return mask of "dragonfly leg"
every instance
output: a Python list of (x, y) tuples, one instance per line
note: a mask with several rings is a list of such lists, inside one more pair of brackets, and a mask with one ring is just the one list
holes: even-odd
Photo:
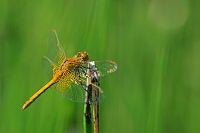
[(92, 69), (87, 67), (82, 66), (78, 67), (81, 69), (81, 74), (82, 72), (86, 79), (87, 78), (89, 77), (86, 72), (83, 68), (90, 69)]
[(88, 67), (83, 66), (80, 66), (87, 69), (93, 69)]
[[(77, 75), (79, 79), (76, 81), (75, 78), (77, 77), (74, 77), (74, 83), (81, 86), (84, 90), (88, 92), (88, 94), (92, 96), (91, 92), (86, 89), (88, 86), (87, 85), (82, 83), (81, 78), (80, 72), (79, 69), (76, 69), (75, 71), (75, 75)], [(82, 70), (83, 70), (83, 69), (82, 68)], [(77, 83), (77, 81), (78, 81), (78, 82)]]

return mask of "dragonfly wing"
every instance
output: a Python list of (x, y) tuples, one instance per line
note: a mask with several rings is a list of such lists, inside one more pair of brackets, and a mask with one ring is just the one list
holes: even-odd
[(95, 61), (95, 66), (97, 69), (98, 76), (101, 77), (106, 76), (116, 71), (117, 69), (117, 63), (113, 61), (109, 60), (105, 60), (107, 61)]
[(42, 63), (45, 71), (50, 81), (52, 79), (55, 74), (59, 71), (59, 65), (58, 65), (54, 63), (48, 58), (44, 56), (42, 58)]
[(70, 71), (67, 71), (66, 73), (58, 83), (56, 87), (56, 91), (57, 93), (71, 101), (78, 102), (83, 102), (84, 100), (84, 93), (85, 93), (84, 89), (80, 86), (74, 83), (73, 80), (76, 80), (76, 76)]
[[(75, 102), (84, 102), (85, 100), (85, 96), (86, 90), (85, 92), (86, 85), (86, 81), (84, 79), (80, 78), (73, 73), (69, 71), (68, 71), (64, 77), (59, 81), (56, 87), (56, 92), (69, 100)], [(103, 102), (105, 98), (103, 93), (100, 94), (99, 102)], [(89, 101), (92, 102), (94, 101)]]
[(52, 29), (49, 34), (48, 39), (48, 53), (47, 55), (49, 59), (50, 59), (57, 64), (61, 64), (65, 58), (66, 56), (64, 51), (59, 41), (56, 31), (53, 29)]

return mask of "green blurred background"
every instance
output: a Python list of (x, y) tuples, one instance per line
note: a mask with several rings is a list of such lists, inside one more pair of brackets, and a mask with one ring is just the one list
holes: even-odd
[(118, 64), (118, 69), (115, 73), (101, 79), (101, 87), (104, 91), (106, 98), (104, 103), (100, 104), (100, 132), (105, 133), (119, 133), (123, 132), (130, 133), (195, 133), (200, 132), (200, 50), (200, 1), (172, 0), (165, 1), (163, 0), (129, 0), (125, 1), (115, 0), (34, 0), (30, 1), (1, 0), (0, 5), (0, 106), (0, 133), (79, 133), (83, 132), (83, 104), (69, 101), (59, 96), (51, 88), (42, 95), (29, 107), (23, 111), (21, 109), (22, 105), (38, 90), (49, 81), (42, 65), (41, 57), (47, 54), (47, 40), (49, 31), (53, 28), (56, 30), (60, 41), (65, 50), (67, 57), (71, 57), (79, 51), (87, 51), (90, 55), (90, 60), (115, 60)]

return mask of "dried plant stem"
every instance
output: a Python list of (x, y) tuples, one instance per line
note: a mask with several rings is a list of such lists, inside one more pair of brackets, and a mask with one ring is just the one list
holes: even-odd
[[(98, 100), (99, 102), (98, 97), (99, 99), (99, 93), (98, 89), (95, 88), (97, 87), (92, 86), (92, 93), (93, 101), (97, 101), (93, 103), (93, 115), (94, 129), (94, 133), (99, 133), (99, 105)], [(92, 84), (99, 85), (97, 84), (99, 83), (95, 82)]]
[(93, 115), (94, 129), (94, 133), (99, 133), (99, 100), (99, 90), (97, 86), (99, 85), (99, 79), (97, 79), (96, 69), (95, 66), (94, 62), (89, 62), (88, 64), (88, 68), (90, 68), (87, 72), (87, 84), (86, 93), (84, 109), (84, 133), (91, 133), (92, 131), (91, 124), (92, 126), (91, 119), (91, 101), (93, 101)]

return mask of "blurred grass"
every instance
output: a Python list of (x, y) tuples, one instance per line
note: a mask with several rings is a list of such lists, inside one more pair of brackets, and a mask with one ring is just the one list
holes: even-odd
[(100, 132), (113, 132), (162, 133), (175, 133), (179, 132), (184, 133), (197, 133), (200, 129), (199, 125), (200, 115), (200, 81), (200, 63), (199, 59), (200, 55), (200, 28), (199, 1), (157, 1), (159, 0), (145, 1), (130, 0), (128, 1), (83, 1), (79, 0), (75, 1), (71, 0), (47, 1), (24, 1), (4, 0), (0, 2), (0, 38), (1, 42), (0, 47), (0, 132), (5, 133), (13, 132), (17, 133), (28, 132), (58, 132), (83, 132), (82, 120), (83, 112), (83, 104), (71, 102), (59, 96), (52, 90), (48, 90), (25, 111), (21, 111), (21, 107), (30, 96), (48, 82), (48, 80), (42, 66), (41, 57), (46, 54), (47, 48), (47, 37), (49, 32), (52, 28), (56, 29), (61, 43), (65, 50), (68, 57), (75, 55), (79, 51), (87, 51), (90, 55), (90, 60), (115, 60), (118, 64), (118, 71), (107, 77), (101, 79), (101, 87), (104, 91), (106, 98), (105, 102), (100, 105)]

